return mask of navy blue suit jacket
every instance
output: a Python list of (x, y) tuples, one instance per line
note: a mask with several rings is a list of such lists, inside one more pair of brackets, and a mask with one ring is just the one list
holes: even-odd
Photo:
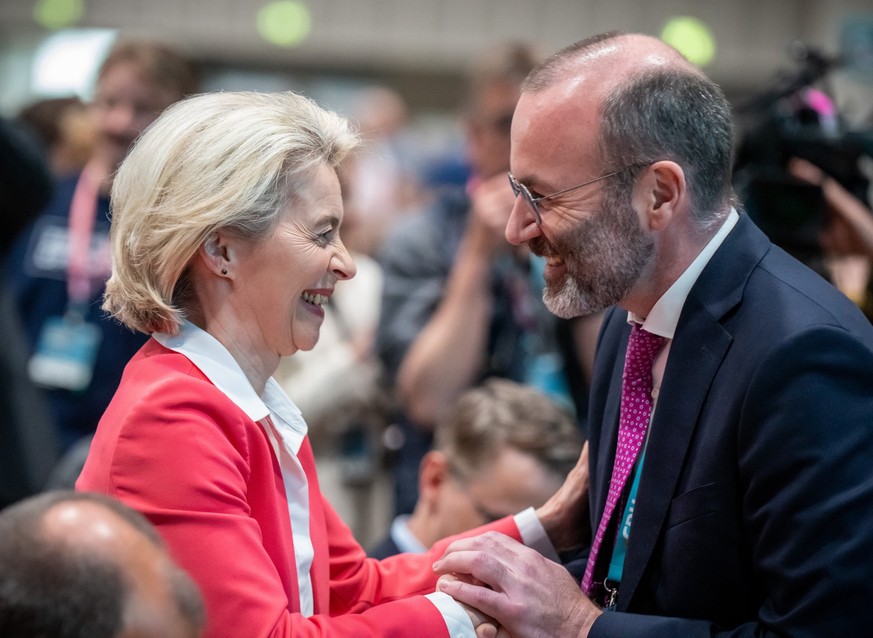
[[(594, 623), (591, 638), (627, 636), (862, 636), (873, 630), (873, 326), (833, 287), (772, 244), (744, 213), (739, 221), (699, 277), (683, 307), (667, 363), (650, 432), (616, 611), (604, 614)], [(629, 331), (625, 311), (619, 308), (609, 311), (600, 337), (591, 396), (590, 435), (592, 530), (603, 511), (616, 444), (623, 362)]]

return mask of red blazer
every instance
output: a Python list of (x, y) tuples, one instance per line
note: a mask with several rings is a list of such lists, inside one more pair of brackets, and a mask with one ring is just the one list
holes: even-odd
[[(264, 430), (218, 389), (186, 357), (150, 340), (128, 364), (117, 392), (101, 420), (77, 488), (112, 495), (146, 515), (164, 537), (175, 559), (198, 582), (207, 604), (207, 637), (402, 636), (448, 636), (444, 621), (434, 605), (419, 594), (434, 592), (436, 579), (431, 567), (450, 541), (442, 541), (424, 555), (400, 555), (380, 562), (369, 558), (322, 495), (314, 471), (307, 471), (310, 496), (310, 533), (315, 553), (311, 571), (315, 616), (301, 616), (291, 527), (280, 468)], [(511, 517), (487, 526), (520, 540), (519, 530)], [(301, 460), (311, 452), (307, 438), (300, 452)]]

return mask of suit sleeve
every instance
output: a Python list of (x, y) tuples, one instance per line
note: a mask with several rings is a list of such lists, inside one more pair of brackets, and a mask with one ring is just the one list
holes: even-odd
[(750, 383), (739, 424), (737, 446), (738, 470), (743, 484), (742, 515), (755, 573), (750, 587), (759, 588), (764, 596), (755, 621), (733, 628), (717, 627), (710, 622), (624, 613), (605, 613), (596, 621), (590, 634), (592, 638), (627, 636), (740, 637), (782, 636), (803, 637), (868, 635), (873, 624), (873, 446), (873, 353), (848, 332), (835, 328), (818, 328), (805, 331), (781, 344), (761, 364)]

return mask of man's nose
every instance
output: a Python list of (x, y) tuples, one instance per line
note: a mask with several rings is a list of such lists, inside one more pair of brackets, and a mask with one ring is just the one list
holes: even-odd
[(508, 220), (505, 232), (505, 236), (508, 242), (514, 245), (520, 245), (529, 241), (533, 238), (540, 235), (541, 231), (534, 212), (522, 196), (517, 196)]

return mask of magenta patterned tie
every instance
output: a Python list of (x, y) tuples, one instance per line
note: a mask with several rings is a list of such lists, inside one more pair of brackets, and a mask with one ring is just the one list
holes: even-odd
[(652, 410), (652, 365), (666, 338), (645, 331), (638, 324), (634, 324), (630, 334), (623, 375), (618, 438), (614, 465), (606, 503), (592, 546), (582, 583), (582, 590), (591, 598), (598, 594), (593, 578), (597, 557), (612, 516), (621, 498), (624, 487), (644, 441)]

